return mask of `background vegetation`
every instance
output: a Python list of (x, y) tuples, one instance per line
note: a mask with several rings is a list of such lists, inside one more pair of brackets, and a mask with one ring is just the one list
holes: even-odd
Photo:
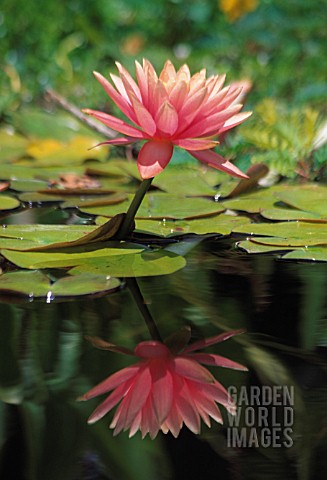
[(1, 91), (0, 109), (3, 115), (18, 107), (21, 102), (28, 102), (41, 97), (45, 88), (53, 87), (82, 104), (97, 104), (103, 101), (103, 94), (90, 73), (96, 69), (106, 74), (114, 68), (114, 60), (118, 60), (131, 68), (135, 58), (140, 59), (145, 56), (159, 68), (168, 57), (178, 64), (187, 61), (193, 71), (206, 66), (210, 73), (226, 71), (230, 80), (247, 77), (253, 81), (252, 100), (272, 96), (297, 104), (310, 103), (326, 110), (327, 88), (326, 77), (327, 59), (326, 0), (260, 0), (157, 0), (150, 2), (146, 0), (75, 0), (42, 2), (42, 8), (38, 0), (2, 0), (0, 7), (0, 27)]

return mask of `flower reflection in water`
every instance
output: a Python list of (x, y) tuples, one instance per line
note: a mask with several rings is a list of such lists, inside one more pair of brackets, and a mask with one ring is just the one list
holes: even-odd
[(110, 425), (115, 435), (128, 429), (130, 438), (140, 429), (143, 439), (148, 433), (153, 440), (161, 429), (164, 433), (170, 432), (177, 437), (184, 423), (193, 433), (200, 433), (201, 419), (210, 428), (210, 417), (218, 423), (222, 423), (222, 417), (217, 403), (223, 405), (231, 414), (235, 414), (236, 407), (226, 390), (202, 364), (246, 371), (247, 368), (236, 362), (215, 354), (197, 352), (203, 348), (218, 343), (243, 332), (242, 330), (231, 331), (187, 345), (190, 335), (190, 330), (184, 330), (183, 334), (178, 333), (170, 337), (165, 343), (152, 340), (139, 343), (133, 351), (113, 345), (96, 338), (91, 338), (92, 343), (98, 347), (138, 357), (139, 362), (113, 374), (82, 396), (79, 400), (87, 400), (108, 392), (112, 392), (96, 409), (87, 421), (92, 424), (100, 419), (115, 406), (120, 403)]

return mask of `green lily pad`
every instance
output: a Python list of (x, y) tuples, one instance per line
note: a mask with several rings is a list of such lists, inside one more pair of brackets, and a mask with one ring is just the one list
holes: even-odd
[(315, 184), (311, 184), (293, 187), (290, 187), (286, 190), (282, 192), (276, 192), (275, 195), (278, 199), (291, 206), (300, 210), (311, 212), (326, 218), (327, 220), (327, 186)]
[(0, 228), (0, 249), (27, 250), (31, 248), (37, 248), (47, 246), (61, 242), (72, 242), (94, 231), (96, 227), (92, 226), (80, 225), (32, 225), (5, 225)]
[(7, 293), (19, 295), (25, 295), (31, 298), (45, 297), (47, 301), (51, 301), (57, 297), (68, 297), (86, 295), (116, 290), (120, 287), (121, 283), (119, 279), (102, 275), (83, 274), (72, 276), (68, 276), (60, 279), (54, 282), (49, 279), (48, 276), (36, 270), (31, 271), (20, 271), (7, 273), (0, 276), (0, 293)]
[(324, 222), (327, 222), (327, 218), (321, 215), (314, 213), (295, 209), (287, 208), (279, 208), (275, 208), (265, 209), (260, 212), (263, 217), (272, 220), (276, 220), (281, 221), (285, 220), (287, 221), (296, 220)]
[[(156, 192), (154, 193), (148, 193), (145, 197), (137, 213), (136, 218), (171, 219), (185, 219), (203, 217), (221, 212), (225, 209), (222, 205), (204, 198), (192, 198)], [(82, 212), (90, 214), (111, 217), (119, 212), (123, 212), (127, 210), (129, 205), (132, 200), (133, 196), (129, 194), (127, 201), (121, 203), (118, 207), (114, 206), (87, 208), (79, 208)]]
[(269, 223), (257, 224), (253, 224), (241, 226), (234, 229), (234, 233), (242, 233), (251, 235), (265, 235), (268, 237), (256, 238), (251, 239), (257, 243), (263, 243), (267, 245), (286, 246), (298, 246), (321, 245), (327, 244), (327, 224), (322, 223), (303, 222), (296, 221), (292, 222)]
[(0, 234), (0, 249), (9, 249), (21, 251), (39, 251), (86, 246), (87, 247), (95, 243), (107, 241), (115, 235), (120, 227), (125, 214), (119, 214), (112, 218), (104, 224), (99, 226), (63, 225), (15, 225), (11, 226), (4, 225)]
[(166, 169), (154, 178), (153, 185), (168, 193), (180, 195), (203, 195), (214, 196), (217, 192), (217, 188), (214, 187), (219, 183), (219, 172), (214, 185), (210, 185), (206, 180), (207, 169), (203, 170), (199, 168), (193, 168), (185, 166), (170, 166), (170, 168)]
[(262, 188), (252, 193), (248, 193), (232, 199), (228, 200), (223, 200), (221, 203), (224, 207), (233, 210), (241, 211), (245, 211), (249, 213), (259, 213), (265, 209), (273, 208), (278, 201), (274, 193), (278, 191), (282, 191), (288, 186), (276, 186), (268, 188)]
[(237, 247), (251, 254), (276, 253), (280, 253), (284, 251), (288, 253), (282, 254), (282, 259), (295, 260), (320, 261), (327, 261), (327, 247), (323, 246), (303, 247), (286, 246), (274, 245), (268, 245), (255, 242), (251, 240), (245, 240), (237, 243)]
[(252, 254), (273, 253), (274, 253), (285, 250), (288, 251), (294, 247), (277, 247), (273, 245), (267, 245), (254, 242), (251, 240), (243, 240), (245, 241), (240, 241), (236, 243), (236, 245), (239, 249), (244, 250), (248, 253)]
[(19, 207), (20, 205), (20, 201), (15, 198), (8, 196), (4, 195), (0, 195), (0, 211), (11, 210)]
[(180, 220), (175, 221), (171, 220), (162, 221), (150, 220), (144, 220), (140, 219), (136, 221), (136, 232), (145, 233), (153, 235), (157, 235), (163, 237), (174, 237), (177, 235), (183, 235), (190, 234), (205, 235), (209, 234), (216, 235), (229, 235), (235, 227), (241, 225), (249, 223), (251, 221), (246, 217), (226, 215), (222, 213), (218, 215), (196, 219)]
[(141, 276), (148, 276), (170, 274), (184, 267), (186, 263), (185, 259), (181, 256), (168, 251), (160, 250), (149, 250), (141, 249), (136, 246), (134, 248), (117, 246), (116, 248), (105, 248), (77, 253), (39, 252), (24, 252), (5, 250), (1, 252), (3, 256), (13, 263), (22, 268), (32, 269), (55, 268), (64, 268), (73, 267), (70, 273), (74, 275), (84, 272), (95, 274), (118, 277)]
[(109, 205), (115, 205), (120, 203), (127, 198), (127, 194), (120, 193), (109, 195), (102, 195), (92, 196), (92, 191), (86, 192), (89, 194), (78, 194), (78, 190), (75, 196), (73, 195), (71, 190), (68, 194), (65, 190), (61, 190), (53, 191), (56, 189), (49, 189), (48, 193), (30, 192), (23, 193), (19, 195), (19, 199), (23, 202), (31, 204), (59, 203), (63, 202), (62, 208), (73, 208), (81, 206), (86, 207)]
[(112, 275), (116, 277), (124, 277), (157, 276), (171, 274), (183, 268), (186, 264), (185, 258), (168, 251), (161, 250), (151, 252), (147, 251), (132, 255), (118, 256), (100, 259), (92, 259), (86, 263), (82, 263), (69, 271), (72, 275), (84, 272), (89, 272), (95, 274), (99, 274)]
[(283, 256), (284, 259), (293, 260), (298, 260), (319, 261), (323, 261), (327, 262), (327, 247), (311, 247), (303, 249), (303, 248), (295, 250), (292, 251)]
[(48, 187), (48, 182), (43, 180), (29, 179), (14, 180), (16, 179), (10, 181), (10, 188), (16, 191), (21, 192), (36, 192), (42, 189), (44, 189)]

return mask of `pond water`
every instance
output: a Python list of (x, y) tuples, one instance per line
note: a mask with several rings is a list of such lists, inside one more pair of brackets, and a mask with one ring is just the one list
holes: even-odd
[(223, 409), (224, 426), (213, 423), (211, 429), (203, 426), (200, 436), (184, 429), (176, 440), (170, 435), (159, 434), (155, 440), (141, 439), (139, 433), (129, 440), (127, 432), (114, 437), (109, 427), (112, 412), (94, 425), (87, 425), (87, 419), (99, 402), (99, 398), (85, 402), (76, 402), (77, 398), (110, 374), (131, 363), (131, 359), (117, 353), (97, 349), (84, 337), (95, 336), (131, 349), (140, 341), (150, 339), (150, 334), (137, 306), (138, 300), (126, 281), (117, 292), (68, 300), (56, 299), (29, 300), (23, 297), (2, 296), (0, 302), (0, 399), (0, 478), (4, 480), (112, 480), (218, 479), (287, 479), (312, 480), (327, 478), (326, 458), (327, 378), (325, 361), (327, 304), (327, 264), (285, 262), (272, 255), (247, 255), (235, 250), (229, 240), (210, 238), (195, 245), (188, 254), (186, 267), (170, 275), (138, 278), (137, 283), (145, 303), (163, 338), (186, 325), (191, 327), (193, 340), (216, 335), (226, 330), (246, 329), (246, 333), (212, 347), (212, 351), (248, 366), (248, 373), (218, 368), (211, 369), (215, 376), (235, 397), (240, 413), (235, 424)]

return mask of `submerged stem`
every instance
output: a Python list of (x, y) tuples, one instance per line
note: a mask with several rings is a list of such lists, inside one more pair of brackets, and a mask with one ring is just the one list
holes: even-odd
[(137, 305), (140, 312), (144, 319), (152, 339), (158, 341), (162, 341), (161, 335), (149, 310), (145, 302), (136, 279), (131, 277), (127, 279), (127, 285), (133, 297), (135, 302)]
[(116, 237), (119, 240), (123, 240), (128, 235), (131, 230), (133, 226), (134, 219), (138, 209), (142, 201), (152, 182), (153, 178), (143, 180), (132, 201), (128, 209), (121, 227)]

